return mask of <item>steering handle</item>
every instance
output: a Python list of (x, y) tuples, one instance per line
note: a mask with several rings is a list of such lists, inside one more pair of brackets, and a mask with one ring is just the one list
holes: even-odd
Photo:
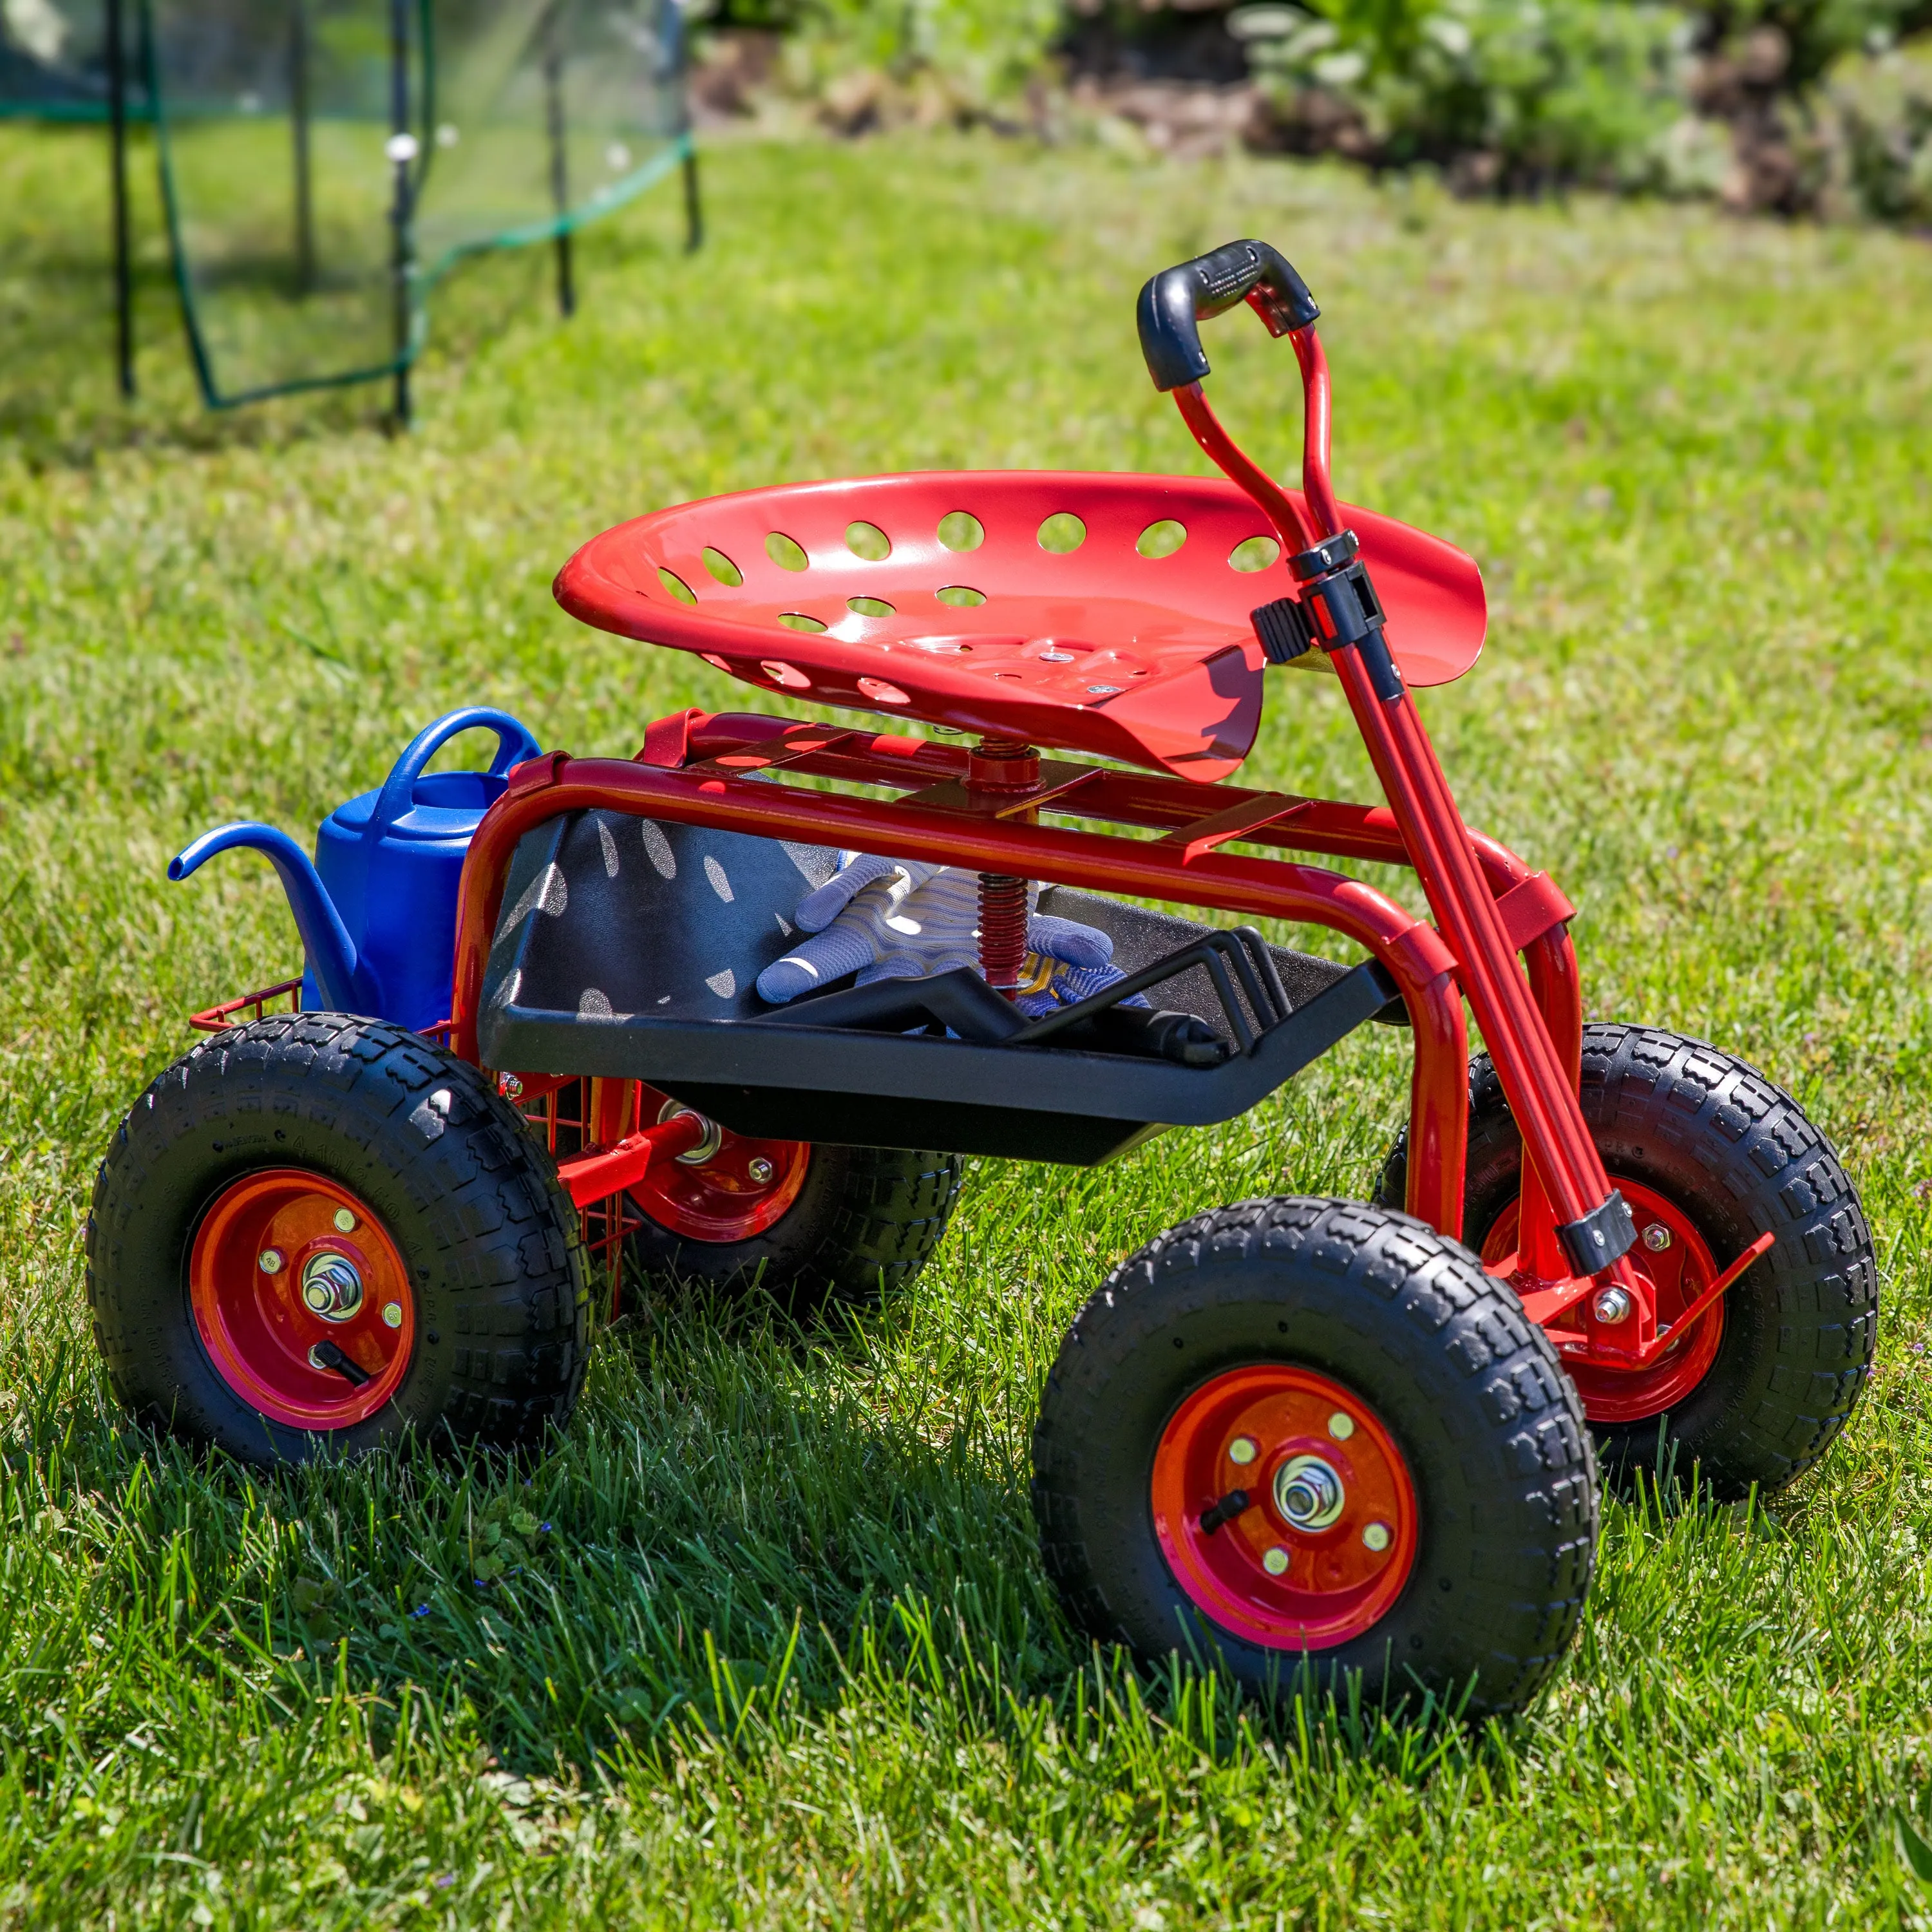
[(1153, 276), (1144, 285), (1138, 302), (1137, 320), (1141, 346), (1156, 389), (1165, 393), (1198, 382), (1210, 373), (1210, 364), (1201, 346), (1198, 324), (1246, 300), (1274, 338), (1306, 328), (1321, 313), (1304, 280), (1285, 257), (1267, 243), (1248, 239), (1232, 242)]

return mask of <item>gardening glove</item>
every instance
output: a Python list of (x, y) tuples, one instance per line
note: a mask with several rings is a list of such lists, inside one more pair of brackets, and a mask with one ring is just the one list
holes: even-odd
[[(1088, 950), (1082, 940), (1098, 938), (1112, 952), (1111, 938), (1096, 929), (1048, 916), (1035, 916), (1029, 922), (1029, 950), (1025, 956), (1020, 984), (1013, 999), (1016, 1010), (1029, 1018), (1036, 1018), (1099, 993), (1126, 976), (1105, 958), (1094, 964), (1068, 956), (1068, 952), (1042, 950), (1042, 944)], [(1054, 938), (1043, 943), (1037, 928), (1048, 925), (1066, 928), (1078, 938)], [(1118, 1003), (1125, 1006), (1145, 1007), (1145, 998), (1137, 994)]]
[[(920, 979), (964, 967), (978, 971), (977, 877), (960, 869), (847, 851), (835, 876), (800, 901), (796, 923), (812, 937), (762, 972), (756, 982), (761, 998), (779, 1004), (855, 973), (860, 986), (892, 978)], [(1111, 973), (1112, 939), (1102, 932), (1069, 920), (1033, 914), (1029, 919), (1028, 942), (1031, 953), (1072, 968)], [(1037, 898), (1038, 886), (1028, 886), (1029, 907)]]

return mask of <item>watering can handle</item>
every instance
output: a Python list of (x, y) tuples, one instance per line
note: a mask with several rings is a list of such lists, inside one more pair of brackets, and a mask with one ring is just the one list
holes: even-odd
[(1198, 382), (1210, 374), (1210, 364), (1201, 346), (1198, 323), (1246, 300), (1275, 338), (1308, 327), (1320, 312), (1302, 278), (1280, 253), (1267, 243), (1242, 239), (1154, 275), (1144, 286), (1138, 302), (1137, 320), (1141, 345), (1156, 388), (1164, 393)]
[(369, 833), (377, 836), (412, 808), (415, 784), (434, 755), (448, 740), (472, 728), (488, 728), (498, 734), (499, 746), (488, 770), (491, 776), (502, 776), (516, 764), (540, 755), (541, 748), (528, 728), (508, 713), (490, 707), (469, 706), (450, 712), (424, 728), (406, 746), (385, 782), (369, 822)]

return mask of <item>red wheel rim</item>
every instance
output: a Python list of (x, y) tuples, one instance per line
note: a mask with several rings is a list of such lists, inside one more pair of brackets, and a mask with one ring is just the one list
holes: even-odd
[[(338, 1430), (364, 1420), (388, 1401), (406, 1374), (413, 1347), (414, 1306), (403, 1260), (388, 1232), (357, 1194), (313, 1170), (277, 1168), (250, 1174), (226, 1186), (202, 1219), (188, 1264), (190, 1302), (197, 1331), (218, 1371), (233, 1393), (264, 1415), (293, 1428), (314, 1431)], [(312, 1354), (331, 1343), (367, 1378), (360, 1383)], [(330, 1312), (320, 1313), (306, 1296), (314, 1294)]]
[[(1297, 1651), (1333, 1648), (1367, 1632), (1393, 1606), (1409, 1578), (1418, 1548), (1420, 1515), (1414, 1484), (1394, 1440), (1371, 1407), (1338, 1382), (1306, 1369), (1268, 1363), (1218, 1375), (1186, 1398), (1165, 1428), (1154, 1457), (1151, 1498), (1156, 1534), (1175, 1578), (1191, 1600), (1220, 1629), (1269, 1648)], [(1236, 1490), (1246, 1491), (1250, 1505), (1210, 1532), (1202, 1528), (1202, 1516)], [(1321, 1507), (1303, 1507), (1312, 1494)]]
[[(1687, 1397), (1704, 1378), (1718, 1352), (1724, 1328), (1721, 1298), (1648, 1368), (1630, 1372), (1568, 1358), (1565, 1364), (1581, 1395), (1588, 1420), (1598, 1424), (1640, 1421), (1663, 1413)], [(1672, 1324), (1721, 1272), (1706, 1242), (1683, 1211), (1663, 1195), (1631, 1180), (1613, 1174), (1610, 1178), (1631, 1209), (1640, 1237), (1630, 1257), (1654, 1285), (1659, 1327)], [(1500, 1214), (1483, 1243), (1482, 1258), (1493, 1265), (1516, 1250), (1520, 1202), (1512, 1199)], [(1563, 1347), (1561, 1332), (1552, 1331), (1552, 1339)], [(1657, 1228), (1669, 1238), (1660, 1242)]]
[[(718, 1128), (716, 1146), (700, 1145), (692, 1156), (655, 1160), (644, 1180), (629, 1190), (632, 1202), (656, 1225), (691, 1240), (726, 1245), (753, 1238), (772, 1226), (792, 1207), (804, 1184), (811, 1158), (811, 1143), (747, 1138)], [(665, 1118), (681, 1109), (655, 1089), (643, 1086), (640, 1118)]]

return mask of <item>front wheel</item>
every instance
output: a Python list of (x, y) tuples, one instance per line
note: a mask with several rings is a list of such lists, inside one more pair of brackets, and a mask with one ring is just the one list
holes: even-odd
[(589, 1280), (576, 1218), (544, 1153), (478, 1071), (398, 1026), (332, 1012), (274, 1015), (213, 1036), (159, 1076), (129, 1112), (100, 1168), (86, 1232), (87, 1291), (96, 1336), (116, 1396), (142, 1418), (257, 1465), (358, 1452), (404, 1435), (511, 1447), (536, 1442), (569, 1418), (586, 1371)]
[[(1820, 1459), (1844, 1426), (1862, 1392), (1876, 1344), (1877, 1276), (1874, 1246), (1856, 1193), (1831, 1147), (1794, 1101), (1744, 1063), (1704, 1043), (1652, 1029), (1599, 1023), (1585, 1030), (1581, 1089), (1582, 1112), (1611, 1180), (1631, 1205), (1640, 1234), (1634, 1258), (1657, 1285), (1660, 1323), (1672, 1322), (1760, 1233), (1774, 1232), (1776, 1244), (1649, 1369), (1633, 1372), (1578, 1364), (1573, 1370), (1607, 1474), (1626, 1480), (1636, 1469), (1698, 1470), (1705, 1484), (1723, 1501), (1786, 1486)], [(1486, 1055), (1472, 1060), (1463, 1240), (1490, 1263), (1514, 1250), (1522, 1161), (1521, 1140), (1492, 1065)], [(1376, 1192), (1378, 1202), (1400, 1202), (1406, 1188), (1406, 1143), (1399, 1139)]]
[(1154, 1658), (1181, 1648), (1212, 1653), (1248, 1690), (1268, 1695), (1308, 1684), (1395, 1708), (1429, 1697), (1473, 1717), (1520, 1709), (1562, 1661), (1577, 1628), (1593, 1568), (1597, 1523), (1595, 1468), (1574, 1388), (1509, 1287), (1485, 1275), (1465, 1250), (1408, 1217), (1344, 1202), (1281, 1197), (1216, 1210), (1166, 1233), (1118, 1267), (1081, 1310), (1050, 1372), (1034, 1435), (1033, 1502), (1046, 1566), (1075, 1622), (1090, 1635)]

